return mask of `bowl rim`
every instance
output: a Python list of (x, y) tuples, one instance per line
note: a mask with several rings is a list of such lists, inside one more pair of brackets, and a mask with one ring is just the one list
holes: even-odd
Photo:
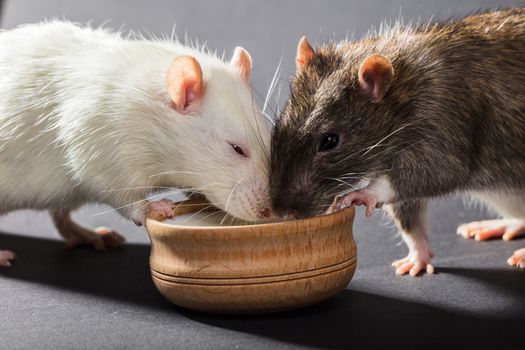
[(322, 221), (324, 219), (330, 219), (333, 223), (333, 220), (342, 220), (347, 217), (352, 218), (355, 216), (355, 205), (350, 205), (352, 206), (331, 213), (319, 215), (302, 219), (286, 220), (274, 222), (266, 223), (235, 225), (210, 225), (206, 226), (180, 225), (156, 220), (152, 218), (146, 218), (146, 229), (151, 225), (163, 228), (171, 229), (175, 229), (178, 231), (215, 231), (224, 232), (222, 231), (230, 232), (234, 230), (254, 230), (263, 229), (265, 230), (284, 226), (292, 223), (304, 225), (310, 223)]

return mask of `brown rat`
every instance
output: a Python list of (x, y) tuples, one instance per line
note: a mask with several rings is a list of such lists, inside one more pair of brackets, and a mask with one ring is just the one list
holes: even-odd
[[(478, 222), (460, 226), (457, 232), (468, 238), (485, 239), (496, 236), (510, 239), (525, 232), (525, 8), (477, 14), (460, 20), (423, 26), (418, 28), (397, 26), (357, 41), (328, 44), (313, 50), (304, 37), (300, 42), (297, 54), (297, 71), (292, 80), (289, 100), (276, 124), (272, 140), (271, 193), (274, 211), (279, 215), (301, 217), (325, 213), (352, 204), (367, 205), (367, 215), (383, 204), (395, 220), (409, 249), (409, 256), (393, 263), (397, 273), (415, 275), (422, 271), (433, 272), (425, 222), (426, 203), (429, 198), (460, 192), (470, 193), (501, 213), (504, 219)], [(519, 250), (509, 260), (509, 264), (525, 267), (525, 250)]]

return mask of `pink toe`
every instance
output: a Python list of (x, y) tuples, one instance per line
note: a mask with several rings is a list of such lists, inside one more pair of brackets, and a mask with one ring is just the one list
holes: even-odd
[(502, 236), (505, 232), (505, 227), (496, 227), (498, 228), (486, 229), (478, 230), (475, 234), (474, 236), (476, 240), (480, 241), (487, 240), (493, 238), (498, 238)]
[(396, 274), (403, 275), (407, 273), (412, 269), (413, 265), (413, 263), (409, 262), (407, 262), (402, 264), (397, 268), (396, 273)]

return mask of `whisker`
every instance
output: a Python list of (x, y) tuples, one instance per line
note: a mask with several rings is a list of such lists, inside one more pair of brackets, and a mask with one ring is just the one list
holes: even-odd
[(195, 212), (186, 219), (183, 223), (185, 224), (194, 217), (200, 213), (207, 210), (208, 209), (214, 206), (210, 204), (210, 205), (203, 208)]
[[(245, 177), (242, 177), (232, 188), (226, 202), (224, 211), (225, 211), (227, 215), (227, 213), (228, 207), (233, 194), (236, 188), (240, 183), (240, 182), (244, 180)], [(220, 225), (222, 225), (224, 220), (225, 220), (226, 216), (225, 214), (225, 217), (221, 220)]]
[(148, 178), (150, 179), (154, 177), (171, 174), (185, 174), (198, 175), (202, 175), (202, 173), (193, 172), (189, 171), (167, 171), (165, 172), (157, 173), (149, 176)]

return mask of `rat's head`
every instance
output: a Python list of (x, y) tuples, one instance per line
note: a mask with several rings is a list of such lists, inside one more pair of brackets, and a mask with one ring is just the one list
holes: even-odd
[(324, 213), (330, 210), (335, 198), (368, 186), (376, 180), (388, 169), (391, 160), (388, 148), (397, 142), (396, 135), (386, 136), (397, 128), (391, 114), (392, 109), (386, 101), (394, 75), (393, 66), (386, 57), (379, 55), (369, 55), (362, 51), (352, 54), (347, 47), (328, 45), (314, 51), (304, 37), (299, 43), (297, 53), (297, 71), (292, 80), (289, 100), (276, 123), (272, 140), (271, 181), (271, 194), (273, 209), (277, 215), (302, 217)]
[(162, 124), (163, 138), (157, 140), (165, 150), (163, 156), (157, 184), (182, 187), (203, 194), (214, 205), (239, 218), (252, 221), (266, 218), (270, 215), (269, 182), (268, 176), (271, 123), (261, 112), (252, 99), (252, 93), (249, 78), (252, 66), (252, 61), (247, 51), (238, 47), (229, 63), (207, 54), (198, 53), (194, 56), (179, 56), (172, 61), (167, 70), (164, 94), (167, 100), (163, 108), (168, 110), (167, 116)]

